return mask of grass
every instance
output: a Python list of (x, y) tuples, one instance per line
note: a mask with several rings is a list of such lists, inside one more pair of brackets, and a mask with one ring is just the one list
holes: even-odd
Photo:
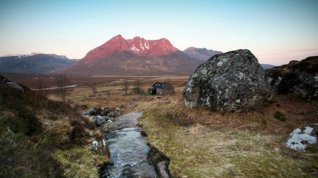
[(31, 138), (27, 136), (22, 133), (14, 133), (8, 127), (5, 129), (1, 129), (0, 134), (1, 134), (0, 139), (0, 154), (0, 177), (61, 177), (63, 171), (60, 167), (58, 163), (54, 160), (49, 149), (51, 145), (48, 138), (44, 135)]
[[(317, 152), (307, 152), (311, 154), (300, 154), (284, 148), (284, 143), (292, 129), (309, 123), (313, 123), (317, 121), (318, 112), (314, 109), (318, 107), (317, 102), (309, 103), (305, 103), (297, 99), (291, 98), (284, 96), (275, 97), (273, 102), (261, 108), (256, 108), (252, 111), (240, 113), (219, 113), (211, 112), (205, 109), (187, 109), (183, 107), (182, 100), (182, 94), (183, 83), (179, 81), (174, 84), (177, 93), (175, 95), (162, 97), (142, 96), (133, 108), (144, 111), (144, 115), (140, 120), (148, 136), (148, 141), (169, 157), (171, 161), (170, 166), (172, 174), (176, 177), (294, 177), (313, 177), (317, 176), (317, 167), (314, 160), (317, 156)], [(75, 103), (81, 102), (93, 106), (115, 106), (119, 104), (127, 104), (135, 97), (131, 95), (121, 96), (118, 85), (109, 87), (97, 87), (97, 97), (88, 98), (75, 101)], [(273, 116), (278, 109), (289, 119), (284, 122), (280, 121)], [(102, 93), (103, 90), (111, 90), (118, 94), (107, 96)], [(89, 87), (85, 90), (81, 90), (84, 94), (90, 91)], [(74, 95), (80, 95), (80, 91), (76, 91)], [(152, 81), (147, 85), (151, 86)], [(147, 88), (146, 84), (142, 88)]]
[(95, 160), (98, 156), (94, 154), (90, 151), (85, 148), (71, 148), (73, 149), (63, 150), (59, 150), (54, 153), (54, 157), (61, 165), (64, 171), (63, 176), (68, 177), (89, 178), (93, 178), (98, 177), (98, 171), (96, 167), (95, 166)]
[[(81, 123), (75, 111), (71, 107), (60, 102), (50, 101), (42, 97), (31, 91), (27, 90), (23, 93), (8, 88), (0, 84), (0, 171), (0, 177), (63, 177), (74, 177), (73, 175), (88, 177), (98, 177), (98, 173), (95, 165), (87, 163), (96, 161), (90, 152), (84, 148), (82, 140), (88, 139), (85, 137), (77, 138), (73, 140), (69, 137), (73, 127), (77, 126), (81, 128), (81, 133), (85, 128), (86, 123)], [(76, 170), (73, 165), (79, 164), (79, 161), (83, 161)], [(74, 162), (70, 167), (67, 163), (68, 158), (71, 163)], [(72, 146), (72, 150), (66, 149)], [(77, 124), (73, 120), (78, 120)], [(73, 156), (69, 159), (68, 155)], [(70, 172), (68, 168), (72, 168)]]
[[(182, 92), (186, 78), (177, 79), (173, 80), (176, 95), (161, 97), (141, 96), (136, 100), (136, 96), (130, 95), (123, 96), (122, 84), (112, 84), (102, 81), (96, 86), (96, 95), (94, 95), (90, 85), (78, 87), (68, 92), (67, 99), (76, 104), (81, 103), (91, 106), (104, 106), (115, 107), (119, 105), (127, 106), (126, 111), (135, 109), (144, 111), (144, 115), (140, 120), (147, 134), (149, 142), (170, 158), (170, 165), (171, 173), (176, 177), (303, 177), (318, 177), (317, 146), (310, 146), (307, 152), (301, 153), (284, 148), (284, 144), (289, 134), (294, 128), (317, 122), (318, 114), (318, 102), (307, 102), (286, 96), (275, 97), (272, 103), (248, 112), (238, 113), (219, 113), (211, 112), (205, 109), (187, 109), (183, 107)], [(66, 172), (62, 175), (72, 177), (97, 175), (83, 167), (91, 167), (95, 154), (91, 158), (91, 153), (75, 147), (64, 150), (55, 150), (54, 157)], [(48, 123), (48, 129), (51, 134), (47, 138), (58, 135), (59, 131), (66, 133), (67, 129), (60, 126), (64, 123), (56, 123), (52, 129)], [(143, 80), (142, 86), (145, 90), (156, 81), (162, 80), (150, 78)], [(274, 117), (277, 110), (283, 113), (289, 119), (283, 122)], [(59, 96), (53, 95), (53, 99), (59, 100)], [(130, 104), (133, 99), (135, 104)], [(44, 166), (44, 170), (50, 166)]]
[[(144, 115), (140, 120), (148, 136), (148, 141), (164, 153), (170, 158), (170, 169), (172, 174), (176, 177), (277, 177), (303, 177), (310, 176), (301, 168), (308, 165), (309, 161), (303, 162), (299, 159), (295, 159), (289, 156), (283, 155), (282, 139), (283, 141), (286, 135), (280, 135), (264, 133), (260, 133), (248, 127), (231, 127), (229, 124), (226, 128), (222, 124), (214, 123), (207, 123), (203, 124), (197, 123), (193, 123), (185, 125), (180, 123), (180, 114), (170, 115), (180, 110), (180, 105), (174, 104), (150, 106), (149, 104), (145, 104), (138, 109), (144, 109)], [(209, 120), (213, 120), (214, 115), (218, 121), (217, 113), (211, 113)], [(245, 118), (245, 122), (255, 120), (255, 118)], [(194, 110), (192, 113), (188, 111), (188, 113), (183, 115), (196, 115)], [(255, 124), (262, 125), (262, 119)], [(243, 118), (230, 118), (233, 120)], [(227, 115), (222, 117), (226, 119)]]

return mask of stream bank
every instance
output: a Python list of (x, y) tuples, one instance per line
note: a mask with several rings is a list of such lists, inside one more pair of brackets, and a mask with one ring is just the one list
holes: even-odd
[(138, 122), (138, 120), (143, 114), (143, 112), (132, 112), (119, 117), (120, 111), (119, 109), (112, 109), (105, 107), (107, 108), (92, 108), (82, 114), (85, 117), (98, 128), (105, 133), (104, 137), (106, 138), (107, 145), (109, 152), (108, 156), (108, 161), (101, 165), (99, 173), (101, 177), (105, 178), (106, 177), (116, 178), (123, 177), (146, 177), (155, 178), (159, 177), (163, 178), (167, 178), (171, 177), (169, 171), (169, 159), (153, 146), (148, 144), (145, 137), (147, 136), (142, 127)]
[(126, 177), (147, 177), (156, 178), (158, 177), (167, 178), (171, 177), (169, 171), (169, 159), (165, 156), (153, 146), (149, 145), (146, 140), (144, 132), (142, 128), (138, 126), (138, 118), (144, 114), (141, 112), (132, 112), (118, 118), (112, 123), (106, 123), (104, 127), (110, 128), (106, 133), (106, 137), (107, 143), (110, 153), (110, 157), (111, 163), (106, 164), (100, 168), (100, 177), (109, 177), (113, 178)]

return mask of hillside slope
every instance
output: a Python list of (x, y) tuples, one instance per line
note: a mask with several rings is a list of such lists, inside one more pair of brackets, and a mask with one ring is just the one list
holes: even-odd
[(222, 53), (221, 51), (210, 50), (205, 48), (200, 48), (190, 47), (186, 49), (183, 52), (195, 60), (202, 61), (200, 62), (205, 62), (209, 59), (215, 55)]
[[(70, 177), (78, 175), (97, 176), (97, 170), (94, 166), (94, 158), (88, 150), (82, 146), (87, 138), (87, 134), (83, 129), (89, 124), (81, 122), (75, 111), (68, 105), (58, 102), (48, 100), (42, 96), (33, 92), (25, 86), (9, 81), (5, 77), (0, 76), (0, 150), (0, 177)], [(68, 164), (63, 163), (68, 159), (60, 158), (64, 153), (76, 149), (77, 159)], [(82, 169), (69, 170), (73, 167), (82, 167)], [(74, 155), (73, 151), (67, 154), (70, 156)]]
[(60, 56), (53, 54), (33, 54), (35, 55), (13, 56), (0, 57), (0, 72), (7, 73), (17, 73), (38, 74), (48, 74), (64, 68), (76, 62), (77, 61), (71, 60), (69, 59), (64, 56)]

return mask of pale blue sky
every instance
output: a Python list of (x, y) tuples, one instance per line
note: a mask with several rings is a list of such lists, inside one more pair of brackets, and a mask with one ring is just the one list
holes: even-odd
[(196, 0), (159, 0), (155, 1), (147, 0), (106, 0), (100, 1), (86, 0), (0, 0), (0, 56), (16, 54), (29, 54), (34, 52), (45, 53), (54, 53), (77, 59), (83, 58), (88, 51), (102, 44), (117, 34), (122, 34), (125, 39), (140, 36), (150, 39), (168, 38), (180, 51), (190, 46), (201, 47), (224, 51), (234, 50), (242, 48), (249, 49), (256, 55), (261, 63), (281, 64), (286, 63), (290, 60), (298, 60), (311, 55), (318, 55), (318, 0)]

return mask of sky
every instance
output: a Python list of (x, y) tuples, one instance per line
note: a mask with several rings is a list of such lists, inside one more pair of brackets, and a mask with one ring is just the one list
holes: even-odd
[(174, 46), (181, 50), (191, 46), (219, 50), (225, 52), (238, 49), (249, 49), (258, 58), (259, 62), (278, 65), (287, 63), (291, 60), (300, 60), (313, 55), (318, 55), (318, 0), (173, 0), (52, 0), (0, 0), (0, 56), (21, 54), (42, 53), (52, 53), (66, 56), (72, 59), (82, 59), (88, 51), (104, 43), (115, 35), (120, 34), (127, 39), (139, 36), (149, 39), (155, 39), (168, 38)]

